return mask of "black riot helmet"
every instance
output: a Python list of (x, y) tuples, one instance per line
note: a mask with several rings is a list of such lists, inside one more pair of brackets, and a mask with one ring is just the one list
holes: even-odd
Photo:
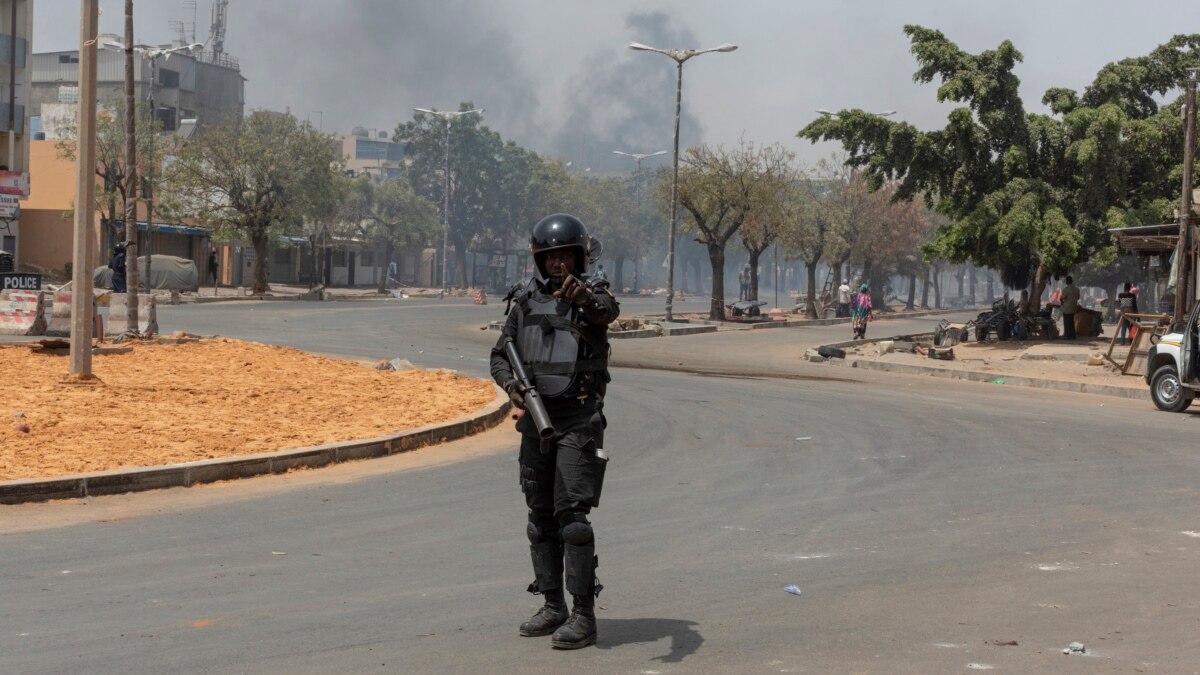
[(543, 278), (550, 278), (544, 266), (545, 253), (555, 249), (571, 248), (576, 251), (576, 259), (575, 270), (577, 274), (586, 273), (592, 246), (587, 230), (583, 223), (576, 217), (565, 213), (556, 213), (541, 219), (532, 229), (530, 240), (530, 247), (536, 265)]

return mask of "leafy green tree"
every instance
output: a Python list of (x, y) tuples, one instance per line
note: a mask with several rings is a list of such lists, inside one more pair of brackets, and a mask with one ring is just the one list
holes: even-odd
[(438, 231), (436, 207), (429, 201), (417, 195), (406, 181), (394, 179), (379, 182), (368, 176), (361, 176), (350, 180), (338, 212), (342, 220), (351, 226), (352, 234), (371, 244), (383, 246), (383, 267), (386, 273), (381, 275), (377, 291), (384, 293), (386, 289), (387, 270), (396, 249), (408, 245), (421, 245)]
[[(725, 252), (729, 241), (749, 221), (756, 221), (768, 217), (774, 200), (778, 197), (779, 183), (788, 172), (793, 155), (779, 144), (759, 147), (743, 141), (735, 151), (701, 146), (689, 148), (681, 159), (678, 187), (679, 204), (688, 216), (682, 224), (683, 231), (693, 233), (697, 241), (706, 248), (712, 272), (709, 318), (713, 320), (724, 320), (724, 282)], [(669, 175), (655, 187), (660, 203), (669, 208), (671, 187)]]
[(272, 236), (301, 231), (306, 220), (320, 220), (336, 208), (335, 176), (338, 166), (330, 137), (319, 133), (307, 122), (300, 123), (293, 115), (256, 110), (245, 118), (207, 127), (185, 145), (169, 169), (168, 184), (179, 204), (201, 224), (218, 232), (250, 240), (255, 250), (253, 293), (260, 294), (269, 291), (267, 281), (268, 245)]
[[(125, 101), (118, 97), (107, 103), (96, 119), (96, 175), (103, 180), (102, 188), (96, 192), (94, 209), (101, 217), (102, 230), (107, 234), (112, 234), (109, 224), (124, 219), (127, 183), (125, 147), (126, 130), (124, 120)], [(160, 136), (161, 124), (158, 120), (150, 121), (149, 116), (139, 109), (137, 131), (137, 174), (145, 186), (152, 176), (161, 182), (161, 171), (149, 171), (150, 157), (160, 162), (169, 148), (169, 142)], [(63, 129), (63, 138), (55, 143), (56, 152), (60, 158), (72, 161), (76, 158), (76, 128), (71, 124)]]
[(762, 203), (744, 223), (739, 231), (739, 237), (743, 247), (748, 252), (748, 262), (751, 272), (750, 299), (758, 301), (759, 297), (759, 262), (762, 254), (780, 239), (785, 232), (802, 227), (802, 213), (807, 205), (803, 175), (789, 164), (793, 158), (789, 153), (786, 165), (764, 175), (760, 188)]
[[(467, 251), (469, 242), (488, 235), (504, 198), (503, 189), (506, 157), (513, 157), (513, 146), (506, 146), (500, 135), (483, 124), (481, 115), (475, 114), (457, 116), (451, 120), (448, 135), (446, 122), (440, 117), (416, 111), (412, 120), (399, 124), (395, 132), (395, 141), (405, 143), (405, 154), (410, 163), (406, 174), (417, 194), (442, 208), (445, 204), (447, 139), (449, 143), (449, 209), (447, 215), (449, 224), (448, 239), (455, 249), (456, 272), (455, 287), (466, 288)], [(460, 111), (472, 110), (472, 103), (463, 103)]]
[(814, 120), (797, 134), (802, 138), (841, 141), (852, 166), (864, 169), (874, 189), (889, 179), (898, 179), (897, 200), (923, 198), (948, 218), (925, 249), (926, 257), (999, 269), (1004, 282), (1011, 287), (1030, 287), (1035, 305), (1047, 280), (1113, 247), (1107, 228), (1157, 222), (1169, 211), (1182, 157), (1182, 131), (1177, 100), (1160, 108), (1158, 98), (1178, 88), (1188, 67), (1200, 63), (1200, 35), (1178, 36), (1146, 56), (1106, 65), (1082, 96), (1066, 88), (1051, 88), (1042, 99), (1051, 109), (1051, 115), (1027, 113), (1018, 92), (1019, 81), (1012, 70), (1023, 58), (1009, 40), (978, 54), (965, 53), (938, 31), (912, 25), (904, 27), (919, 68), (913, 78), (922, 84), (938, 79), (937, 99), (965, 104), (951, 111), (944, 129), (925, 132), (857, 109)]

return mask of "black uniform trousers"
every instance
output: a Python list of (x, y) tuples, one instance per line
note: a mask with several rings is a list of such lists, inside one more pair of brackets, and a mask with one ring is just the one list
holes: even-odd
[(529, 519), (545, 536), (558, 540), (560, 529), (571, 522), (586, 522), (586, 514), (599, 504), (607, 460), (598, 456), (596, 450), (603, 447), (605, 419), (599, 410), (569, 415), (551, 415), (558, 436), (544, 443), (538, 438), (530, 416), (524, 414), (516, 426), (522, 434), (520, 450), (520, 484), (530, 512)]

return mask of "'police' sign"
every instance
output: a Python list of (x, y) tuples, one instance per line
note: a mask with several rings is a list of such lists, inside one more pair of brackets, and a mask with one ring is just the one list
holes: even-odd
[(0, 275), (0, 290), (30, 290), (34, 291), (41, 290), (42, 275), (29, 273), (6, 273)]

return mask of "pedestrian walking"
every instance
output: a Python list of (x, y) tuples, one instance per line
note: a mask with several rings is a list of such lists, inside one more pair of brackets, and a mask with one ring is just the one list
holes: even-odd
[(218, 278), (219, 264), (217, 252), (214, 250), (210, 252), (207, 264), (209, 276), (215, 290), (218, 284)]
[(861, 339), (865, 338), (867, 323), (873, 319), (873, 309), (868, 284), (862, 284), (853, 301), (852, 320), (853, 339)]
[(1064, 339), (1072, 340), (1076, 339), (1076, 333), (1074, 321), (1075, 315), (1080, 309), (1080, 291), (1073, 283), (1073, 276), (1067, 276), (1060, 295), (1064, 329), (1063, 334)]
[[(505, 342), (512, 340), (551, 421), (556, 435), (542, 441), (530, 413), (522, 414), (515, 427), (522, 434), (519, 455), (520, 483), (528, 508), (527, 531), (535, 580), (527, 590), (543, 596), (545, 605), (519, 627), (519, 634), (528, 637), (550, 635), (553, 648), (574, 649), (594, 644), (597, 636), (594, 602), (602, 587), (596, 580), (595, 534), (587, 516), (598, 505), (608, 457), (604, 447), (604, 398), (609, 380), (607, 326), (619, 316), (619, 305), (605, 283), (586, 277), (592, 242), (582, 221), (568, 214), (554, 214), (539, 221), (531, 232), (531, 250), (538, 276), (512, 288), (507, 298), (510, 308), (503, 331), (490, 356), (491, 376), (508, 392), (515, 407), (524, 409), (526, 388), (516, 377), (505, 352)], [(572, 595), (572, 610), (568, 615), (564, 591), (564, 571), (566, 592)]]

